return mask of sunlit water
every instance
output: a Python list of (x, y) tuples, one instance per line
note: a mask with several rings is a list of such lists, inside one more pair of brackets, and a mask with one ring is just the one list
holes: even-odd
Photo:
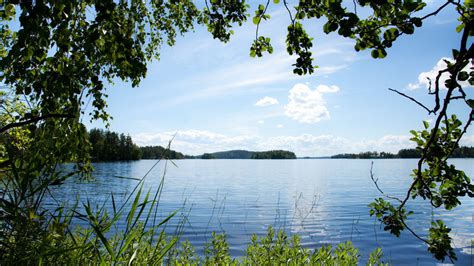
[[(180, 213), (167, 225), (166, 231), (173, 233), (177, 225), (184, 221), (183, 237), (195, 245), (198, 253), (202, 254), (206, 242), (213, 231), (226, 233), (230, 248), (231, 256), (243, 256), (252, 234), (264, 236), (269, 226), (286, 231), (290, 234), (300, 234), (304, 247), (317, 248), (324, 244), (336, 244), (342, 241), (351, 240), (361, 253), (361, 262), (365, 261), (372, 250), (380, 246), (384, 253), (384, 260), (393, 264), (432, 265), (437, 263), (428, 252), (425, 245), (405, 230), (399, 239), (385, 231), (369, 214), (368, 204), (375, 198), (380, 196), (370, 177), (371, 160), (318, 159), (314, 160), (177, 160), (175, 165), (168, 163), (166, 168), (165, 183), (160, 201), (159, 212), (160, 219), (179, 209)], [(96, 182), (84, 183), (72, 179), (54, 191), (55, 199), (73, 204), (78, 197), (83, 202), (89, 198), (94, 204), (103, 205), (112, 213), (111, 192), (119, 202), (134, 189), (138, 181), (130, 179), (117, 178), (116, 176), (137, 178), (143, 177), (157, 161), (143, 160), (135, 162), (94, 164)], [(451, 227), (459, 265), (473, 265), (474, 215), (474, 199), (464, 198), (460, 207), (452, 211), (434, 211), (426, 201), (410, 201), (408, 207), (416, 212), (407, 223), (423, 236), (433, 219), (441, 218)], [(411, 181), (410, 173), (416, 165), (416, 160), (374, 160), (373, 173), (379, 180), (379, 186), (388, 194), (403, 198)], [(157, 190), (165, 169), (165, 162), (160, 162), (145, 179), (144, 190)], [(474, 159), (456, 159), (451, 161), (470, 176), (474, 177)], [(51, 206), (53, 201), (50, 197), (46, 202)]]

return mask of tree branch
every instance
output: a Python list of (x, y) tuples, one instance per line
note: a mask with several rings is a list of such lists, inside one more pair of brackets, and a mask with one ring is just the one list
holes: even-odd
[(415, 99), (414, 98), (403, 93), (393, 89), (389, 88), (388, 90), (392, 91), (400, 95), (409, 99), (417, 104), (427, 111), (429, 114), (434, 113), (436, 112), (432, 110), (431, 110), (420, 102)]
[(19, 127), (33, 123), (39, 122), (39, 121), (48, 119), (53, 118), (75, 118), (76, 116), (65, 114), (49, 114), (45, 115), (36, 117), (23, 121), (12, 123), (8, 124), (0, 129), (0, 133), (3, 133), (12, 128)]
[(448, 1), (441, 6), (435, 11), (426, 15), (421, 18), (423, 20), (429, 17), (437, 15), (438, 13), (448, 5), (454, 2), (450, 1), (452, 0)]
[(377, 189), (381, 194), (387, 198), (395, 200), (401, 203), (402, 203), (402, 200), (396, 197), (391, 196), (384, 193), (381, 189), (378, 184), (378, 178), (376, 179), (374, 178), (373, 171), (373, 162), (372, 160), (371, 165), (370, 174), (371, 178)]

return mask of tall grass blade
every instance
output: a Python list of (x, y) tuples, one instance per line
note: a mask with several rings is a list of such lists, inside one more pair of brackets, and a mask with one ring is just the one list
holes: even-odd
[(143, 186), (143, 184), (142, 184), (136, 195), (131, 208), (127, 217), (127, 229), (129, 229), (132, 223), (133, 218), (138, 206), (139, 198), (140, 200), (141, 193)]
[(150, 192), (150, 190), (149, 190), (146, 195), (144, 200), (141, 204), (137, 205), (141, 208), (140, 209), (137, 215), (136, 215), (134, 223), (133, 222), (132, 228), (136, 225), (144, 210), (144, 209), (149, 202), (148, 201), (149, 196)]
[(162, 261), (163, 257), (167, 254), (170, 249), (175, 245), (178, 240), (177, 238), (174, 238), (164, 247), (163, 248), (159, 254), (156, 260), (154, 261), (157, 263), (161, 261)]
[(99, 227), (96, 217), (94, 216), (90, 207), (90, 204), (88, 200), (87, 205), (83, 204), (89, 219), (89, 222), (96, 235), (98, 236), (102, 243), (105, 247), (111, 257), (114, 258), (114, 252), (108, 240), (104, 235), (102, 231)]

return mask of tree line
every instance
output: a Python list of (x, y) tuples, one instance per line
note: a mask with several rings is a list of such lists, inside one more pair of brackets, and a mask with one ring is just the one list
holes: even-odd
[[(385, 152), (378, 152), (374, 151), (362, 152), (357, 154), (355, 153), (350, 153), (338, 154), (330, 157), (336, 159), (380, 159), (403, 158), (417, 158), (415, 159), (421, 158), (422, 152), (418, 149), (411, 148), (413, 149), (403, 149), (399, 150), (396, 154)], [(461, 146), (453, 151), (451, 158), (474, 158), (474, 147)]]
[(291, 151), (279, 150), (274, 150), (258, 152), (243, 150), (229, 150), (231, 151), (226, 151), (210, 153), (205, 153), (201, 155), (193, 156), (185, 155), (185, 159), (296, 159), (296, 155)]
[(258, 152), (254, 152), (251, 157), (251, 159), (296, 159), (296, 154), (290, 151), (280, 150), (272, 150), (270, 151)]
[(118, 161), (122, 161), (146, 159), (158, 159), (162, 158), (171, 159), (182, 159), (185, 157), (182, 153), (159, 146), (150, 146), (140, 147), (134, 143), (130, 135), (121, 134), (107, 130), (97, 129), (90, 129), (88, 136), (91, 145), (90, 156), (92, 161), (97, 162)]

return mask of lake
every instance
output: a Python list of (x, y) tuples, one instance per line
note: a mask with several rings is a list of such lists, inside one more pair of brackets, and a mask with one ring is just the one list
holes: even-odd
[[(185, 215), (183, 237), (195, 245), (197, 253), (202, 254), (205, 242), (210, 238), (212, 231), (225, 232), (230, 246), (231, 255), (237, 257), (243, 255), (253, 233), (263, 236), (269, 226), (286, 231), (290, 234), (300, 234), (304, 247), (313, 248), (326, 244), (336, 244), (350, 239), (361, 254), (361, 262), (365, 261), (372, 250), (381, 246), (385, 261), (395, 264), (432, 265), (437, 263), (427, 251), (426, 246), (405, 230), (399, 239), (385, 231), (374, 217), (370, 217), (368, 205), (374, 198), (381, 196), (370, 178), (371, 160), (329, 159), (308, 159), (304, 160), (176, 160), (175, 164), (159, 162), (146, 178), (143, 188), (156, 190), (166, 169), (164, 185), (159, 208), (161, 218), (180, 208), (180, 213), (167, 225), (166, 230), (172, 233)], [(72, 203), (79, 197), (81, 201), (88, 199), (97, 204), (103, 204), (112, 213), (111, 192), (119, 201), (135, 187), (139, 181), (115, 177), (142, 178), (152, 167), (157, 162), (151, 159), (132, 162), (110, 163), (96, 163), (94, 175), (96, 180), (90, 184), (71, 179), (53, 191), (57, 200)], [(407, 206), (416, 212), (407, 223), (416, 231), (425, 233), (432, 220), (440, 217), (451, 227), (459, 265), (473, 265), (474, 213), (474, 199), (462, 198), (462, 205), (453, 211), (434, 211), (428, 203), (420, 200), (410, 201)], [(411, 182), (410, 174), (417, 161), (409, 159), (374, 159), (373, 172), (385, 193), (403, 198)], [(454, 159), (450, 161), (469, 175), (474, 178), (474, 159)], [(52, 204), (49, 198), (47, 204)]]

